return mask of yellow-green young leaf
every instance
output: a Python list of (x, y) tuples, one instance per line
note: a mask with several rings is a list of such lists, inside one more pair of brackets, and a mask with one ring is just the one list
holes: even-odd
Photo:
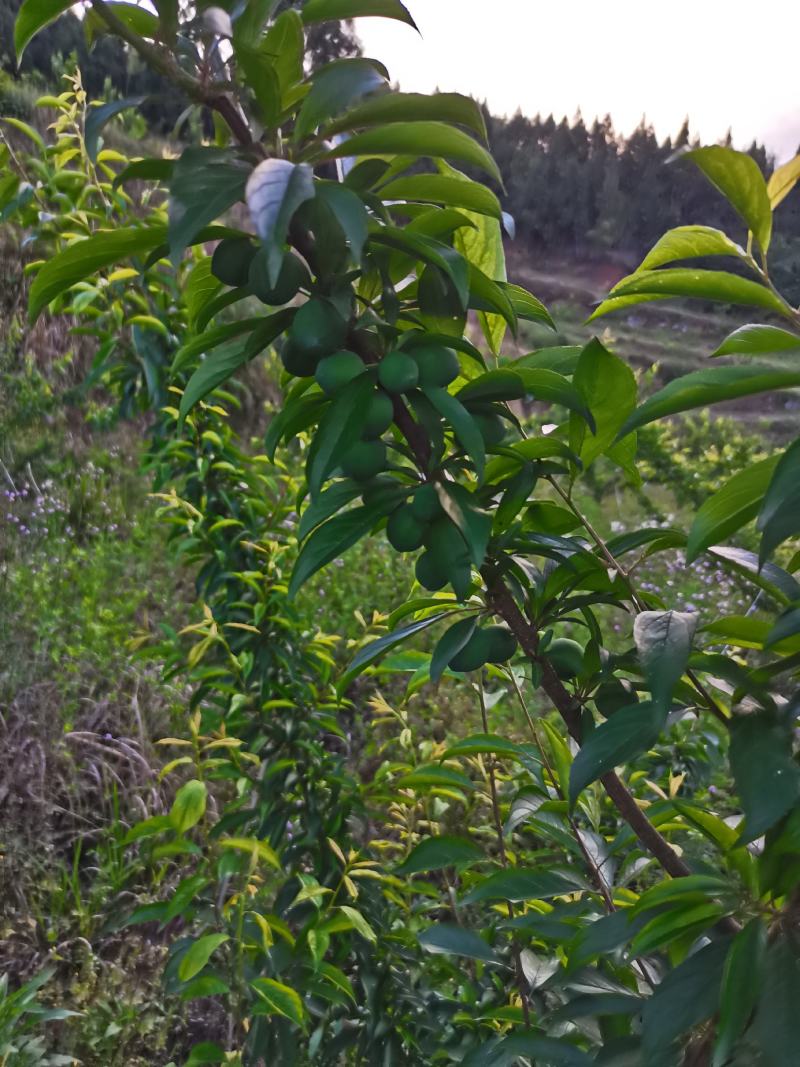
[(681, 908), (674, 907), (646, 923), (633, 940), (631, 947), (632, 955), (646, 955), (677, 938), (684, 937), (690, 932), (697, 932), (713, 925), (725, 914), (725, 909), (715, 902), (704, 902)]
[(705, 226), (693, 225), (679, 227), (669, 231), (661, 237), (642, 262), (638, 270), (649, 270), (674, 261), (698, 257), (724, 255), (746, 260), (746, 251), (733, 241), (723, 231)]
[(187, 982), (193, 978), (205, 967), (213, 953), (224, 943), (228, 941), (228, 936), (224, 934), (210, 934), (196, 940), (189, 948), (181, 960), (178, 969), (178, 975), (181, 981)]
[(779, 454), (753, 464), (733, 476), (723, 487), (706, 499), (697, 512), (688, 537), (686, 552), (686, 563), (692, 562), (704, 549), (720, 542), (755, 518), (768, 486), (770, 478), (778, 462)]
[(359, 934), (371, 943), (377, 943), (377, 938), (374, 931), (359, 910), (347, 905), (340, 905), (338, 909), (341, 912), (349, 919), (352, 926)]
[(388, 123), (427, 121), (436, 121), (451, 125), (462, 125), (474, 132), (485, 143), (487, 135), (483, 114), (478, 104), (470, 98), (457, 93), (445, 93), (421, 94), (396, 92), (372, 99), (351, 110), (326, 128), (326, 135), (368, 127), (383, 126)]
[(301, 998), (296, 990), (272, 979), (263, 977), (256, 979), (251, 983), (251, 987), (260, 999), (261, 1003), (254, 1007), (254, 1014), (277, 1015), (284, 1016), (299, 1026), (305, 1027), (305, 1009)]
[(18, 12), (14, 27), (14, 44), (18, 63), (20, 61), (25, 48), (32, 38), (47, 25), (73, 6), (75, 0), (24, 0)]
[(253, 858), (266, 862), (277, 870), (282, 870), (282, 865), (277, 855), (270, 845), (263, 841), (253, 838), (222, 838), (219, 842), (220, 847), (249, 853)]
[(183, 833), (198, 823), (206, 811), (207, 792), (205, 784), (198, 780), (193, 780), (184, 784), (177, 793), (169, 814), (170, 821), (174, 829), (179, 833)]
[(35, 143), (43, 154), (45, 150), (44, 140), (36, 129), (18, 118), (7, 116), (1, 116), (0, 120), (10, 126), (22, 133)]
[(218, 293), (222, 286), (220, 280), (213, 274), (211, 269), (212, 257), (204, 256), (195, 264), (185, 282), (183, 293), (190, 328), (195, 329), (198, 316), (209, 301)]
[(709, 180), (731, 204), (753, 234), (764, 253), (768, 250), (772, 229), (772, 212), (766, 183), (756, 161), (745, 153), (721, 146), (709, 146), (688, 151), (682, 154), (694, 162)]
[(771, 176), (767, 184), (767, 191), (772, 211), (786, 198), (800, 178), (800, 154), (776, 169)]

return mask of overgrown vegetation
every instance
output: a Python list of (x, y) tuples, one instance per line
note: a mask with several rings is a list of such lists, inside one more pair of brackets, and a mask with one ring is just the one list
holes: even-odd
[[(661, 383), (614, 354), (611, 338), (565, 336), (536, 296), (506, 281), (499, 198), (455, 163), (500, 179), (478, 106), (452, 93), (423, 98), (392, 92), (381, 64), (355, 56), (312, 69), (303, 59), (309, 31), (326, 19), (376, 13), (411, 21), (399, 0), (308, 0), (301, 12), (273, 4), (193, 13), (160, 3), (156, 14), (93, 0), (92, 15), (195, 102), (194, 142), (133, 162), (102, 141), (121, 104), (89, 108), (80, 77), (39, 103), (56, 115), (47, 137), (16, 115), (5, 121), (0, 211), (38, 257), (27, 263), (29, 320), (61, 323), (57, 365), (31, 358), (37, 344), (12, 300), (2, 374), (24, 388), (3, 403), (3, 622), (4, 825), (3, 965), (12, 981), (0, 991), (0, 1055), (7, 1064), (592, 1064), (788, 1064), (796, 1046), (798, 808), (796, 673), (800, 664), (797, 445), (752, 435), (731, 419), (671, 417), (799, 386), (800, 318), (768, 274), (773, 214), (800, 176), (797, 159), (765, 181), (753, 158), (723, 146), (686, 153), (748, 233), (744, 247), (707, 224), (672, 229), (594, 312), (592, 319), (671, 296), (755, 307), (769, 322), (741, 327), (713, 343), (714, 364)], [(15, 31), (18, 52), (58, 11), (41, 0), (24, 0)]]

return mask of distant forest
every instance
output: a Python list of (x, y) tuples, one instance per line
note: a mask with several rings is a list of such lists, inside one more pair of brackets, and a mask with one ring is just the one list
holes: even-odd
[[(493, 116), (484, 108), (492, 151), (504, 177), (506, 190), (497, 189), (506, 210), (514, 217), (518, 242), (564, 259), (609, 258), (631, 267), (668, 227), (699, 222), (719, 226), (744, 241), (744, 228), (725, 202), (694, 167), (670, 159), (676, 150), (693, 142), (688, 118), (676, 136), (660, 142), (645, 121), (626, 138), (616, 133), (610, 116), (587, 125), (579, 114), (571, 120), (514, 115), (511, 119)], [(29, 46), (22, 64), (23, 73), (36, 71), (45, 81), (51, 81), (54, 55), (77, 56), (90, 97), (108, 96), (109, 88), (120, 96), (153, 93), (143, 110), (152, 129), (169, 135), (184, 106), (171, 90), (163, 96), (158, 77), (143, 68), (134, 56), (126, 56), (119, 41), (101, 38), (89, 53), (79, 19), (67, 16), (54, 23)], [(771, 252), (776, 284), (800, 298), (800, 197), (789, 197), (778, 210), (779, 223)], [(315, 65), (359, 52), (359, 41), (348, 24), (330, 24), (315, 31), (314, 52)], [(0, 66), (13, 76), (17, 69), (11, 50), (13, 20), (21, 0), (0, 0)], [(767, 176), (774, 164), (764, 146), (754, 142), (748, 150)], [(301, 6), (300, 0), (284, 0), (285, 5)]]

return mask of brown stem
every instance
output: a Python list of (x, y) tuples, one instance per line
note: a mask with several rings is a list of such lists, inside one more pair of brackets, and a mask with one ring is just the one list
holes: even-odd
[(127, 43), (143, 58), (150, 68), (159, 73), (183, 91), (192, 100), (215, 110), (222, 116), (241, 145), (249, 147), (253, 142), (249, 127), (231, 99), (219, 91), (219, 86), (206, 85), (181, 68), (168, 50), (147, 41), (122, 21), (105, 0), (91, 0), (92, 7), (115, 34)]
[[(490, 755), (487, 772), (490, 786), (491, 802), (500, 859), (503, 867), (508, 867), (508, 862), (503, 833), (502, 821), (494, 771), (494, 760)], [(512, 946), (517, 984), (520, 995), (524, 1022), (527, 1028), (530, 1024), (530, 1012), (527, 993), (527, 981), (522, 964), (521, 953), (519, 946), (514, 939)], [(482, 679), (479, 679), (478, 689), (483, 729), (485, 734), (489, 733), (488, 719), (483, 688)], [(510, 921), (515, 914), (513, 903), (507, 900), (506, 904)]]
[[(491, 605), (505, 621), (528, 657), (540, 667), (542, 675), (542, 688), (561, 715), (571, 736), (580, 744), (581, 738), (580, 704), (565, 688), (549, 661), (539, 655), (537, 631), (527, 621), (505, 585), (495, 574), (484, 574), (487, 581)], [(612, 771), (601, 776), (600, 780), (618, 811), (636, 835), (642, 845), (672, 877), (681, 877), (690, 874), (690, 870), (671, 846), (647, 818), (619, 777)]]

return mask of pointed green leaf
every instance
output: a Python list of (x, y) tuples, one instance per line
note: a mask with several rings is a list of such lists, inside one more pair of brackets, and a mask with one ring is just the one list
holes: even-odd
[(455, 397), (442, 388), (432, 387), (424, 387), (423, 392), (437, 410), (451, 426), (456, 438), (473, 463), (478, 479), (482, 479), (486, 460), (485, 443), (479, 429), (472, 416)]
[(305, 1010), (302, 999), (296, 990), (272, 979), (264, 977), (258, 977), (250, 983), (261, 1003), (256, 1002), (255, 1014), (279, 1015), (289, 1019), (299, 1027), (305, 1027)]
[(404, 201), (433, 203), (455, 208), (461, 208), (501, 220), (502, 213), (498, 199), (486, 186), (470, 180), (464, 180), (441, 174), (419, 174), (395, 179), (380, 189), (379, 194), (382, 201)]
[(467, 776), (460, 772), (437, 764), (431, 764), (418, 767), (413, 771), (398, 778), (396, 783), (399, 788), (420, 789), (431, 788), (456, 789), (469, 791), (474, 788), (474, 784)]
[(746, 816), (739, 843), (748, 843), (763, 834), (794, 807), (800, 798), (800, 768), (792, 756), (792, 740), (788, 729), (767, 713), (752, 713), (736, 717), (731, 724), (730, 762), (735, 784)]
[(192, 780), (183, 784), (177, 792), (169, 813), (169, 819), (172, 826), (178, 833), (184, 833), (198, 823), (206, 812), (207, 789), (203, 782), (196, 780)]
[(490, 154), (469, 135), (458, 129), (440, 122), (430, 121), (389, 123), (352, 136), (324, 154), (324, 158), (342, 158), (390, 154), (395, 155), (411, 155), (458, 160), (475, 166), (501, 181), (498, 169)]
[(194, 941), (181, 960), (178, 970), (178, 975), (182, 982), (188, 982), (203, 969), (216, 949), (229, 940), (228, 935), (219, 933), (206, 935)]
[(361, 506), (337, 515), (320, 526), (312, 533), (301, 549), (294, 566), (289, 587), (289, 597), (294, 597), (303, 584), (315, 573), (341, 555), (369, 533), (384, 513), (384, 505), (381, 501), (378, 505)]
[(344, 20), (362, 17), (382, 17), (402, 22), (416, 29), (416, 25), (405, 5), (398, 0), (307, 0), (302, 10), (302, 17), (305, 24), (335, 20)]
[(439, 923), (425, 929), (418, 937), (419, 945), (427, 952), (438, 954), (449, 954), (491, 962), (498, 962), (497, 956), (488, 944), (477, 934), (465, 927), (447, 923)]
[(577, 798), (585, 787), (609, 771), (646, 751), (656, 741), (665, 721), (665, 713), (661, 713), (649, 702), (642, 703), (618, 710), (614, 715), (591, 731), (581, 747), (572, 764), (570, 775), (570, 802), (573, 806)]
[(723, 487), (706, 499), (697, 512), (688, 537), (685, 560), (690, 564), (706, 548), (723, 540), (755, 518), (764, 495), (770, 477), (780, 457), (776, 455), (756, 463), (733, 476)]
[(723, 1067), (729, 1060), (737, 1041), (746, 1028), (758, 1000), (758, 993), (762, 986), (762, 977), (767, 947), (767, 933), (761, 918), (754, 918), (736, 936), (731, 944), (725, 963), (722, 977), (719, 1018), (712, 1062), (712, 1067)]
[(364, 373), (339, 391), (321, 419), (308, 455), (307, 468), (307, 479), (312, 499), (317, 496), (326, 478), (337, 465), (348, 448), (361, 439), (369, 398), (374, 392), (374, 380), (372, 374)]
[(495, 734), (475, 734), (457, 741), (442, 754), (442, 759), (446, 759), (477, 754), (490, 754), (510, 758), (519, 761), (529, 754), (524, 747), (499, 736)]
[(166, 237), (166, 226), (150, 226), (97, 231), (90, 237), (73, 243), (46, 261), (38, 271), (30, 289), (29, 300), (29, 317), (32, 322), (48, 303), (75, 284), (91, 276), (96, 272), (133, 256), (151, 251), (163, 243)]
[(484, 879), (462, 898), (463, 904), (471, 904), (485, 901), (502, 900), (517, 902), (534, 899), (546, 899), (575, 892), (586, 887), (586, 883), (576, 874), (552, 870), (537, 871), (531, 870), (508, 869), (498, 871)]
[[(591, 412), (592, 426), (579, 410), (571, 416), (569, 428), (569, 446), (579, 457), (585, 468), (611, 447), (616, 438), (624, 436), (622, 428), (626, 418), (635, 407), (637, 391), (636, 379), (630, 367), (606, 348), (598, 339), (594, 338), (584, 347), (573, 376), (573, 386)], [(533, 372), (519, 372), (540, 375), (555, 375), (552, 371), (538, 370)]]
[(744, 249), (733, 241), (722, 231), (710, 227), (694, 225), (695, 226), (682, 226), (669, 231), (660, 238), (641, 263), (637, 271), (650, 270), (678, 260), (709, 256), (726, 255), (746, 260), (747, 255)]
[(778, 936), (768, 947), (763, 969), (763, 980), (757, 989), (758, 1001), (753, 1029), (753, 1034), (763, 1067), (788, 1067), (797, 1056), (797, 1050), (800, 1045), (800, 1013), (797, 1006), (800, 1001), (800, 956), (795, 931), (788, 935)]
[(646, 424), (666, 416), (725, 401), (769, 391), (800, 386), (800, 370), (777, 370), (770, 367), (752, 365), (748, 366), (729, 366), (697, 371), (675, 379), (648, 399), (625, 422), (618, 434), (619, 438)]
[(396, 92), (372, 99), (356, 107), (328, 126), (326, 130), (327, 135), (368, 127), (381, 127), (391, 123), (430, 121), (451, 125), (466, 126), (486, 143), (487, 137), (486, 126), (481, 108), (473, 99), (457, 93), (440, 93), (424, 94)]
[(756, 161), (745, 153), (724, 146), (708, 146), (687, 151), (682, 155), (696, 164), (709, 180), (731, 204), (753, 234), (765, 254), (768, 250), (772, 229), (772, 212), (766, 183)]
[(660, 270), (640, 271), (622, 280), (611, 292), (610, 297), (595, 310), (589, 320), (593, 320), (611, 311), (655, 299), (682, 297), (765, 308), (782, 315), (786, 315), (787, 305), (769, 289), (759, 283), (727, 272), (684, 268), (666, 268)]
[(24, 0), (18, 11), (14, 26), (14, 44), (18, 64), (21, 59), (26, 46), (35, 35), (75, 4), (75, 0)]
[(467, 643), (472, 636), (477, 625), (477, 617), (473, 616), (458, 621), (444, 633), (436, 645), (431, 659), (430, 672), (430, 678), (433, 683), (438, 683), (450, 662), (454, 657)]
[(473, 842), (465, 838), (449, 835), (442, 835), (426, 838), (413, 848), (407, 857), (394, 871), (396, 875), (403, 876), (436, 870), (451, 866), (461, 869), (485, 858), (484, 850)]
[(246, 185), (251, 166), (231, 150), (199, 146), (190, 146), (184, 150), (172, 169), (169, 192), (169, 249), (173, 262), (177, 262), (186, 248), (203, 228), (220, 217), (236, 203), (244, 199)]
[(304, 100), (295, 124), (294, 139), (300, 140), (310, 134), (327, 120), (338, 115), (356, 101), (374, 92), (388, 87), (388, 73), (372, 60), (359, 57), (338, 60), (325, 64), (312, 77), (310, 90)]
[(800, 336), (778, 327), (769, 325), (749, 324), (739, 328), (729, 335), (713, 353), (712, 357), (727, 355), (757, 355), (779, 353), (790, 351), (800, 351)]
[(447, 613), (443, 611), (429, 616), (392, 631), (363, 647), (354, 658), (348, 667), (340, 683), (340, 688), (344, 687), (366, 668), (377, 660), (386, 652), (394, 648), (405, 641), (410, 637), (426, 629), (447, 617)]
[(772, 210), (776, 209), (790, 193), (800, 178), (800, 154), (776, 169), (771, 176), (767, 184), (767, 192)]
[(764, 560), (784, 541), (800, 533), (800, 439), (797, 439), (779, 459), (766, 492), (758, 518), (757, 527), (762, 534), (760, 553), (760, 560)]

